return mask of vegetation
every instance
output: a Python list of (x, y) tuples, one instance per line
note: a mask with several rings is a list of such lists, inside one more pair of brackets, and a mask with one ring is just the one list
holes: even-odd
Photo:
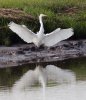
[[(25, 20), (14, 20), (14, 21), (19, 23), (20, 24), (24, 24), (28, 26), (29, 28), (35, 32), (38, 30), (39, 26), (39, 24), (38, 19), (36, 19), (40, 13), (44, 13), (44, 14), (48, 15), (48, 17), (44, 19), (45, 32), (50, 32), (57, 28), (58, 27), (64, 28), (73, 27), (74, 29), (74, 31), (75, 35), (71, 38), (73, 39), (77, 39), (86, 38), (86, 0), (0, 0), (0, 8), (16, 8), (20, 9), (25, 12), (25, 13), (30, 15), (34, 17), (35, 18), (35, 22), (34, 20), (30, 21)], [(4, 17), (0, 17), (0, 44), (4, 44), (7, 45), (15, 43), (17, 43), (21, 42), (20, 38), (18, 38), (18, 36), (9, 30), (8, 27), (3, 28), (13, 19), (6, 18)], [(16, 37), (17, 40), (13, 39)]]

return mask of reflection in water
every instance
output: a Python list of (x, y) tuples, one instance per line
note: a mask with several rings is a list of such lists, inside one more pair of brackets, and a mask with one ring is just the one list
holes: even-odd
[(49, 83), (66, 83), (64, 82), (69, 83), (75, 83), (76, 77), (75, 79), (75, 75), (72, 71), (68, 70), (64, 70), (60, 68), (53, 65), (47, 65), (46, 68), (42, 68), (44, 67), (39, 65), (37, 66), (36, 66), (35, 70), (30, 70), (23, 75), (20, 80), (18, 80), (15, 84), (13, 88), (13, 90), (19, 90), (27, 88), (26, 89), (28, 88), (26, 87), (30, 87), (37, 84), (37, 83), (42, 85), (43, 89), (45, 89), (46, 84)]
[(50, 82), (51, 84), (52, 82), (55, 83), (53, 82), (60, 83), (65, 83), (63, 82), (71, 83), (75, 83), (75, 74), (72, 72), (68, 70), (64, 70), (60, 68), (53, 65), (47, 65), (44, 69), (43, 66), (37, 65), (39, 66), (36, 66), (35, 70), (30, 70), (25, 73), (15, 84), (12, 89), (12, 91), (14, 94), (17, 90), (17, 92), (20, 91), (22, 90), (20, 89), (27, 89), (29, 87), (30, 89), (31, 85), (33, 88), (33, 85), (37, 83), (41, 84), (43, 88), (43, 93), (42, 91), (43, 95), (43, 100), (45, 100), (46, 95), (45, 91), (46, 92), (45, 90), (46, 84)]
[(59, 83), (65, 83), (63, 82), (69, 83), (73, 83), (71, 84), (75, 83), (75, 74), (69, 70), (64, 70), (60, 68), (53, 65), (47, 65), (44, 69), (43, 66), (37, 65), (39, 66), (36, 66), (35, 70), (30, 70), (24, 74), (21, 78), (21, 79), (18, 80), (13, 87), (12, 90), (15, 94), (16, 90), (17, 92), (20, 91), (22, 90), (20, 89), (27, 89), (29, 86), (29, 88), (34, 85), (38, 83), (41, 84), (42, 88), (43, 86), (43, 91), (42, 94), (43, 92), (42, 98), (43, 96), (43, 100), (46, 100), (46, 92), (45, 88), (47, 83), (56, 83), (54, 82)]
[[(53, 65), (48, 65), (44, 68), (43, 68), (44, 66), (39, 65), (33, 70), (27, 70), (30, 68), (27, 68), (23, 67), (22, 70), (18, 67), (20, 69), (15, 69), (15, 68), (11, 70), (12, 69), (6, 69), (6, 71), (2, 70), (0, 70), (0, 86), (6, 87), (7, 86), (7, 88), (10, 83), (10, 89), (6, 88), (6, 91), (0, 89), (0, 100), (82, 100), (82, 96), (83, 98), (83, 100), (86, 100), (86, 80), (85, 82), (86, 77), (86, 73), (85, 69), (86, 69), (84, 65), (82, 67), (82, 63), (80, 63), (77, 65), (75, 64), (78, 64), (78, 62), (74, 64), (73, 65), (73, 67), (68, 67), (74, 71), (62, 69)], [(68, 65), (68, 61), (67, 60), (67, 65), (64, 66), (68, 66), (72, 66), (72, 64), (69, 62), (70, 64)], [(8, 83), (7, 78), (9, 81), (9, 79), (8, 77), (10, 76), (10, 79), (9, 84)], [(13, 86), (11, 85), (13, 84), (15, 80), (17, 80)], [(78, 81), (76, 83), (76, 76), (77, 76)], [(10, 70), (11, 74), (9, 76), (9, 72)], [(6, 80), (1, 81), (2, 78)], [(27, 72), (24, 74), (22, 73)], [(6, 83), (4, 84), (3, 86), (3, 83)], [(19, 77), (22, 76), (21, 78)], [(42, 86), (43, 88), (40, 87)], [(76, 73), (76, 75), (74, 74)], [(84, 79), (83, 77), (84, 75)], [(7, 83), (5, 82), (7, 81)], [(6, 86), (5, 84), (7, 84)], [(8, 74), (5, 74), (6, 73)]]

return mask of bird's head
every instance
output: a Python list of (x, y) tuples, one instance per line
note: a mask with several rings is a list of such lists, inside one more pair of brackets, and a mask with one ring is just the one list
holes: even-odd
[(40, 17), (44, 17), (48, 15), (43, 14), (40, 14), (39, 18)]

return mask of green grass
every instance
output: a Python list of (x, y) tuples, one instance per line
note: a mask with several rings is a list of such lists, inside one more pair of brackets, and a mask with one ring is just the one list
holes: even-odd
[(39, 15), (40, 13), (44, 13), (48, 14), (49, 13), (54, 14), (52, 13), (58, 12), (63, 9), (66, 8), (76, 6), (74, 7), (79, 7), (81, 11), (82, 8), (83, 10), (85, 6), (86, 8), (86, 0), (0, 0), (0, 7), (9, 8), (18, 8), (22, 9), (27, 12), (34, 15)]
[[(0, 8), (18, 8), (23, 10), (24, 12), (29, 14), (35, 17), (36, 18), (41, 13), (43, 13), (49, 16), (45, 19), (44, 20), (45, 32), (50, 32), (57, 28), (58, 27), (65, 28), (72, 27), (74, 28), (75, 36), (74, 34), (73, 39), (77, 39), (86, 38), (86, 0), (0, 0)], [(17, 23), (23, 23), (27, 25), (28, 25), (29, 28), (35, 32), (38, 30), (39, 26), (38, 19), (37, 22), (34, 22), (34, 20), (31, 22), (21, 21)], [(8, 29), (5, 29), (5, 33), (0, 34), (0, 36), (5, 35), (3, 36), (5, 39), (4, 38), (4, 42), (0, 41), (0, 44), (10, 44), (12, 42), (7, 42), (10, 40), (10, 36), (12, 39), (12, 35), (14, 36), (11, 31), (11, 35), (8, 31)], [(6, 19), (0, 18), (0, 26), (6, 26), (9, 21)], [(6, 39), (8, 41), (5, 43)], [(19, 41), (21, 41), (20, 39)]]

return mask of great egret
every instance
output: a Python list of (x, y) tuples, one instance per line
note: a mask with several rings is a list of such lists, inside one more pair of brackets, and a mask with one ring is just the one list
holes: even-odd
[(44, 34), (44, 29), (42, 19), (42, 17), (47, 16), (43, 14), (40, 14), (39, 19), (40, 24), (40, 28), (39, 32), (36, 33), (38, 34), (36, 34), (30, 30), (24, 25), (19, 25), (13, 22), (10, 22), (8, 26), (9, 26), (10, 29), (14, 32), (26, 42), (29, 43), (33, 43), (38, 47), (43, 44), (44, 45), (49, 47), (54, 45), (61, 41), (66, 39), (70, 37), (74, 34), (73, 31), (73, 29), (71, 28), (66, 29), (62, 29), (58, 28), (52, 32), (48, 34)]

